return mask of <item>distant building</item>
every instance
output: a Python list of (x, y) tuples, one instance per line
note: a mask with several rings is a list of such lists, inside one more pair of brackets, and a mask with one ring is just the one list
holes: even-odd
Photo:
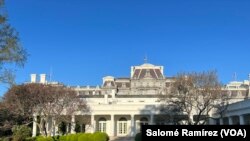
[[(226, 110), (222, 115), (215, 112), (214, 114), (213, 112), (213, 118), (218, 119), (212, 124), (223, 125), (250, 125), (250, 84), (249, 86), (250, 82), (249, 80), (246, 80), (242, 81), (233, 81), (223, 87), (224, 93), (224, 94), (229, 96), (230, 100), (229, 99), (229, 104), (226, 109)], [(249, 78), (250, 80), (250, 76), (249, 74)]]
[[(110, 136), (133, 136), (140, 131), (141, 124), (170, 124), (165, 121), (156, 120), (162, 116), (162, 114), (158, 107), (161, 105), (158, 95), (167, 93), (172, 82), (174, 82), (174, 78), (165, 76), (163, 66), (157, 66), (147, 63), (145, 63), (139, 66), (131, 66), (131, 73), (130, 77), (122, 78), (116, 78), (112, 76), (107, 76), (103, 78), (103, 82), (101, 86), (71, 86), (71, 88), (75, 89), (80, 96), (86, 99), (87, 103), (90, 106), (91, 112), (86, 114), (78, 113), (72, 116), (72, 123), (67, 128), (67, 132), (75, 133), (74, 129), (77, 119), (84, 118), (88, 120), (88, 124), (81, 125), (81, 131), (88, 132), (93, 132), (98, 131), (105, 132)], [(231, 82), (223, 87), (223, 93), (233, 98), (233, 100), (229, 103), (239, 102), (249, 97), (249, 81), (242, 82)], [(46, 83), (60, 85), (60, 83), (54, 82), (47, 82), (44, 74), (40, 75), (40, 82), (36, 82), (36, 74), (31, 74), (31, 83)], [(214, 114), (214, 120), (210, 120), (210, 124), (220, 124), (220, 116)], [(36, 135), (36, 126), (34, 123), (33, 130), (33, 135)], [(57, 133), (59, 127), (54, 127), (55, 129), (53, 135)], [(233, 112), (230, 109), (225, 115)], [(235, 105), (231, 105), (230, 104), (229, 109)], [(249, 116), (244, 116), (243, 118), (247, 118)], [(245, 105), (249, 106), (249, 102)], [(250, 122), (243, 122), (246, 124)], [(245, 119), (244, 119), (244, 121), (249, 121)]]

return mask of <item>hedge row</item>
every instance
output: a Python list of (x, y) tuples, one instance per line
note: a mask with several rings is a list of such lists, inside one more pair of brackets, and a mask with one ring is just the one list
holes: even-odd
[(135, 141), (141, 141), (141, 135), (142, 137), (141, 133), (137, 133), (135, 137)]
[(84, 133), (72, 134), (63, 136), (47, 137), (40, 136), (36, 137), (28, 138), (24, 141), (109, 141), (109, 138), (107, 134), (105, 133), (99, 132), (97, 132), (93, 134), (89, 133)]

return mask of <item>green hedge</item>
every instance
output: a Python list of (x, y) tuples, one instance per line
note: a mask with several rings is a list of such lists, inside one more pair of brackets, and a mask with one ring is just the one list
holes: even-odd
[(54, 141), (52, 137), (48, 137), (38, 136), (36, 139), (36, 141)]
[(108, 141), (109, 139), (108, 135), (105, 133), (99, 132), (97, 132), (93, 134), (94, 141)]
[(83, 134), (82, 134), (78, 137), (78, 141), (94, 141), (93, 136), (93, 134), (87, 133)]
[(109, 141), (109, 138), (107, 134), (105, 133), (97, 132), (93, 134), (90, 133), (86, 133), (72, 134), (62, 136), (48, 137), (39, 136), (30, 138), (26, 138), (26, 140), (24, 141)]
[(135, 137), (135, 141), (141, 141), (141, 135), (142, 137), (141, 133), (137, 133)]
[(38, 137), (28, 137), (30, 138), (26, 138), (25, 141), (36, 141), (36, 138)]

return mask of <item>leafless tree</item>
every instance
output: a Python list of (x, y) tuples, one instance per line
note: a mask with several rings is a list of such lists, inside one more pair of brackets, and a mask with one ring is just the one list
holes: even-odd
[[(27, 123), (29, 120), (30, 122), (34, 115), (39, 118), (36, 122), (40, 130), (42, 135), (46, 136), (50, 136), (52, 132), (52, 128), (47, 129), (44, 125), (52, 123), (54, 127), (60, 125), (61, 121), (70, 122), (71, 116), (76, 112), (85, 112), (89, 109), (85, 101), (77, 96), (77, 93), (72, 89), (64, 86), (44, 84), (25, 84), (13, 87), (6, 93), (4, 97), (4, 101), (10, 110), (16, 114), (21, 115), (27, 118)], [(52, 118), (54, 122), (51, 122)]]
[(209, 113), (210, 113), (212, 109), (217, 108), (216, 106), (220, 100), (221, 98), (221, 88), (222, 88), (215, 71), (206, 71), (208, 72), (203, 72), (199, 73), (195, 72), (191, 73), (182, 73), (178, 74), (175, 78), (175, 80), (172, 84), (169, 92), (165, 95), (161, 96), (160, 100), (164, 102), (166, 106), (171, 105), (175, 107), (180, 113), (186, 115), (187, 117), (186, 122), (190, 125), (196, 125), (205, 124), (207, 121), (209, 117)]
[(226, 110), (227, 111), (230, 99), (230, 97), (224, 89), (224, 91), (225, 93), (222, 92), (222, 93), (221, 97), (217, 100), (217, 104), (215, 106), (215, 114), (217, 114), (221, 119), (224, 118), (225, 114)]

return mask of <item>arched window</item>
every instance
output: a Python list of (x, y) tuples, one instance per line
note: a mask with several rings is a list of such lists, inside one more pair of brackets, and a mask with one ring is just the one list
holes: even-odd
[(127, 119), (124, 117), (123, 117), (119, 119), (118, 124), (118, 136), (124, 136), (128, 134), (128, 130)]
[(118, 120), (120, 121), (127, 121), (127, 119), (123, 117)]
[(98, 131), (101, 132), (106, 132), (106, 126), (107, 128), (106, 119), (102, 117), (102, 118), (99, 119), (98, 124)]

